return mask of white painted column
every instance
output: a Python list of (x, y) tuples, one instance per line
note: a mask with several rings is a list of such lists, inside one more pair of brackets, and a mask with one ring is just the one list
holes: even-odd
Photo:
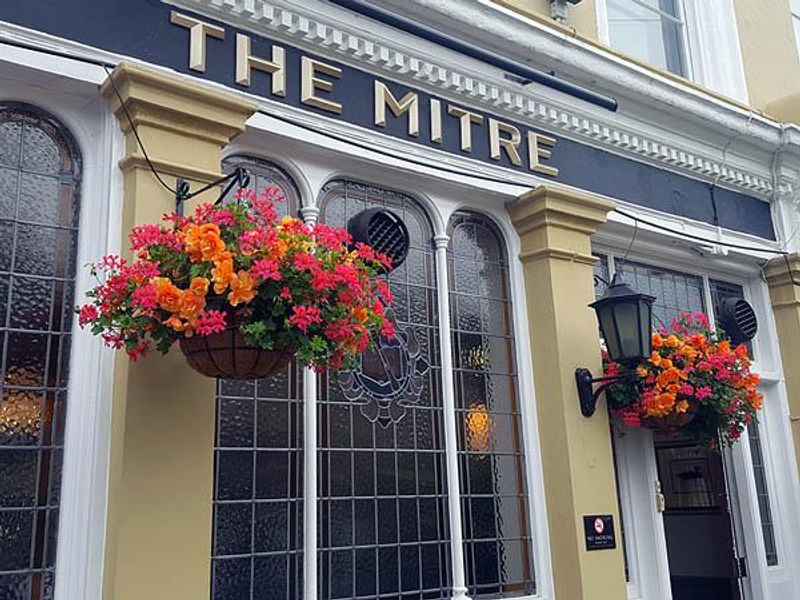
[(460, 483), (458, 473), (457, 432), (450, 320), (449, 291), (447, 260), (447, 248), (449, 241), (449, 236), (442, 234), (434, 237), (436, 249), (435, 254), (441, 359), (441, 376), (443, 399), (448, 490), (448, 507), (451, 537), (451, 548), (453, 583), (453, 600), (469, 600), (465, 580), (465, 564), (463, 554), (463, 548)]
[[(304, 417), (303, 461), (304, 469), (303, 508), (304, 535), (303, 558), (303, 600), (317, 600), (318, 587), (317, 582), (317, 422), (318, 376), (312, 369), (307, 368), (303, 372)], [(316, 223), (319, 215), (319, 208), (315, 206), (307, 206), (300, 209), (305, 224), (312, 225)]]

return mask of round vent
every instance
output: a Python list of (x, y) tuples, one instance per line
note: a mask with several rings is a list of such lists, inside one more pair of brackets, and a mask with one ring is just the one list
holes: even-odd
[(381, 208), (373, 208), (362, 211), (349, 220), (347, 229), (352, 236), (354, 242), (361, 242), (368, 245), (378, 252), (389, 256), (392, 260), (392, 269), (398, 267), (406, 258), (409, 246), (409, 237), (407, 229), (400, 217), (388, 210)]
[(719, 323), (734, 344), (739, 344), (751, 340), (756, 334), (758, 330), (758, 324), (756, 315), (754, 310), (750, 304), (742, 298), (726, 298), (721, 301), (718, 308), (719, 313), (718, 318)]

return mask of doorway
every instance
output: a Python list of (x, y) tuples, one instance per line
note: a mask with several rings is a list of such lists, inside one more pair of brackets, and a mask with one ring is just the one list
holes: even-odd
[(674, 438), (665, 438), (655, 435), (655, 447), (658, 475), (663, 495), (663, 519), (673, 600), (743, 600), (739, 583), (740, 574), (735, 543), (722, 454), (687, 441)]

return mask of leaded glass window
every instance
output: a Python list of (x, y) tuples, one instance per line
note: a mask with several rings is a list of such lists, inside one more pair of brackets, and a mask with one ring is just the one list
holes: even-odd
[(669, 328), (673, 319), (677, 318), (681, 312), (706, 312), (704, 296), (703, 278), (695, 275), (621, 259), (615, 259), (616, 271), (623, 276), (625, 281), (640, 293), (649, 294), (656, 297), (653, 307), (653, 318), (655, 327), (663, 326)]
[(68, 131), (36, 109), (18, 104), (0, 104), (0, 371), (0, 557), (0, 599), (38, 600), (52, 598), (57, 538), (74, 291), (81, 170), (80, 155)]
[(438, 387), (441, 377), (438, 344), (438, 322), (431, 224), (417, 202), (407, 195), (350, 181), (337, 181), (326, 184), (321, 195), (321, 222), (342, 227), (358, 212), (376, 206), (387, 207), (402, 218), (410, 233), (410, 248), (407, 260), (387, 277), (395, 298), (394, 313), (399, 334), (397, 341), (378, 340), (378, 349), (363, 356), (361, 371), (338, 382), (321, 376), (319, 399), (319, 575), (320, 598), (437, 599), (450, 595), (450, 560), (442, 397)]
[(462, 497), (462, 516), (467, 582), (470, 597), (509, 597), (536, 593), (530, 524), (527, 511), (528, 493), (513, 332), (507, 256), (501, 234), (489, 219), (473, 213), (458, 213), (451, 219), (449, 251), (451, 319), (453, 338), (458, 434), (459, 473)]
[[(303, 421), (302, 376), (294, 362), (280, 375), (257, 381), (218, 380), (215, 452), (214, 536), (212, 551), (212, 600), (299, 599), (302, 593), (303, 485), (302, 425)], [(297, 213), (300, 200), (299, 193), (289, 177), (273, 163), (244, 157), (232, 157), (222, 167), (227, 171), (241, 165), (248, 169), (251, 176), (250, 187), (259, 192), (267, 186), (278, 186), (283, 192), (287, 202), (276, 207), (281, 214)]]

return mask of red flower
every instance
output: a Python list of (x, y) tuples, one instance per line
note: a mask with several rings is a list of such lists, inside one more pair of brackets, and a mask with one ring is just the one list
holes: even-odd
[(287, 286), (284, 286), (281, 290), (280, 294), (280, 298), (285, 299), (283, 300), (291, 301), (293, 298), (292, 294), (290, 290)]
[(131, 299), (132, 305), (147, 310), (154, 310), (157, 306), (157, 299), (158, 295), (156, 287), (151, 284), (137, 287), (132, 294)]
[(98, 318), (98, 312), (96, 308), (93, 304), (87, 304), (80, 307), (79, 318), (79, 325), (83, 327), (92, 322)]
[(208, 336), (214, 333), (222, 333), (226, 328), (226, 316), (224, 312), (216, 310), (204, 310), (199, 315), (196, 330), (199, 335)]
[(258, 278), (265, 280), (281, 281), (282, 276), (279, 270), (279, 265), (278, 261), (270, 259), (259, 259), (254, 262), (251, 270), (251, 274)]
[(293, 314), (289, 319), (289, 323), (295, 326), (305, 332), (313, 324), (322, 322), (322, 320), (319, 308), (315, 306), (304, 306), (303, 305), (293, 307)]

